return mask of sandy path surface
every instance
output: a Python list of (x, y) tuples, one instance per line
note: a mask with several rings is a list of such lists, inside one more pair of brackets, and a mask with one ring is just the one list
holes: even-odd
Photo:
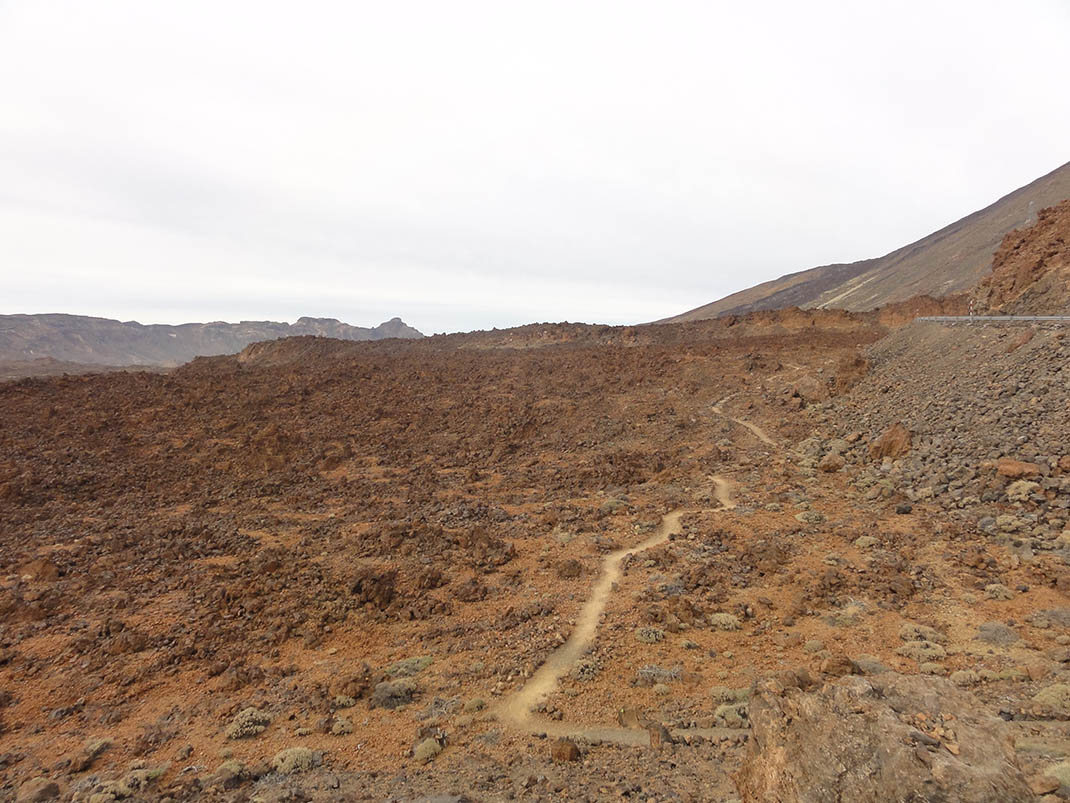
[[(536, 671), (524, 686), (501, 703), (496, 712), (502, 723), (519, 730), (541, 732), (556, 736), (569, 735), (628, 744), (644, 744), (649, 738), (646, 731), (570, 723), (554, 723), (534, 715), (531, 710), (557, 689), (561, 678), (570, 671), (587, 652), (594, 642), (598, 625), (614, 586), (621, 578), (621, 563), (626, 556), (637, 554), (666, 542), (672, 535), (680, 532), (680, 517), (691, 511), (679, 509), (666, 514), (651, 537), (637, 545), (613, 551), (604, 558), (601, 574), (581, 610), (570, 636)], [(728, 479), (716, 475), (711, 477), (714, 487), (714, 496), (721, 504), (720, 511), (735, 508)]]
[(747, 429), (764, 443), (771, 446), (777, 446), (776, 442), (759, 426), (741, 419), (733, 417), (723, 411), (722, 405), (738, 394), (731, 394), (718, 402), (711, 408), (714, 412)]

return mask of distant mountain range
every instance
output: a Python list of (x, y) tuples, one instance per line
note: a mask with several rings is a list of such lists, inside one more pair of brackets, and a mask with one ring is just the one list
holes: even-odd
[(424, 337), (397, 317), (371, 328), (352, 326), (334, 319), (301, 317), (295, 324), (267, 321), (192, 323), (177, 325), (144, 324), (92, 317), (62, 314), (0, 315), (0, 362), (36, 361), (45, 358), (60, 362), (106, 366), (178, 366), (196, 357), (238, 353), (250, 343), (301, 335), (316, 335), (353, 341)]
[(795, 306), (806, 308), (838, 308), (858, 312), (924, 295), (938, 298), (963, 293), (977, 285), (991, 271), (993, 255), (1006, 234), (1017, 228), (1033, 223), (1041, 210), (1070, 197), (1070, 162), (1000, 199), (991, 205), (929, 235), (882, 257), (852, 263), (826, 265), (795, 273), (747, 289), (660, 322), (690, 321)]

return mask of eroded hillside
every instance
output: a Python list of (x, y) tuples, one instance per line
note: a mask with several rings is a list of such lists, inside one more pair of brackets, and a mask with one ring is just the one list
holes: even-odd
[(973, 294), (978, 309), (998, 314), (1021, 315), (1070, 315), (1070, 199), (1055, 206), (1041, 211), (1034, 225), (1009, 233), (1004, 239), (993, 260), (992, 273), (984, 279)]

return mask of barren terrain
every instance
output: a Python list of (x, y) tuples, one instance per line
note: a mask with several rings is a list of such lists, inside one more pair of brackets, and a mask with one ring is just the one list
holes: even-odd
[[(755, 774), (748, 700), (755, 682), (789, 673), (793, 686), (904, 675), (959, 687), (1016, 740), (1007, 760), (1026, 778), (1044, 777), (1070, 755), (1070, 694), (1061, 696), (1070, 660), (1070, 534), (1064, 532), (1070, 487), (1065, 418), (1055, 414), (1070, 390), (1061, 330), (1003, 330), (912, 325), (889, 336), (876, 316), (788, 311), (728, 321), (636, 328), (543, 325), (410, 342), (350, 343), (312, 337), (257, 344), (235, 356), (199, 359), (167, 375), (134, 373), (28, 379), (0, 384), (0, 702), (0, 773), (4, 794), (29, 799), (119, 800), (553, 799), (732, 800), (776, 784)], [(921, 751), (968, 761), (975, 739), (917, 706), (907, 713)], [(965, 398), (988, 425), (983, 443), (957, 439)], [(1015, 388), (1013, 405), (997, 405), (969, 382)], [(963, 349), (977, 356), (973, 374), (951, 371)], [(1015, 422), (1028, 413), (1037, 432), (1022, 442)]]

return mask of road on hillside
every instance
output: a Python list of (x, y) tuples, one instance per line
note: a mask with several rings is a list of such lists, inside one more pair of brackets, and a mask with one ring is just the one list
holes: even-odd
[(947, 323), (1005, 323), (1028, 322), (1057, 322), (1066, 323), (1070, 322), (1070, 315), (1060, 316), (1056, 315), (1044, 316), (996, 316), (975, 315), (971, 316), (930, 316), (920, 317), (915, 320), (928, 322)]

